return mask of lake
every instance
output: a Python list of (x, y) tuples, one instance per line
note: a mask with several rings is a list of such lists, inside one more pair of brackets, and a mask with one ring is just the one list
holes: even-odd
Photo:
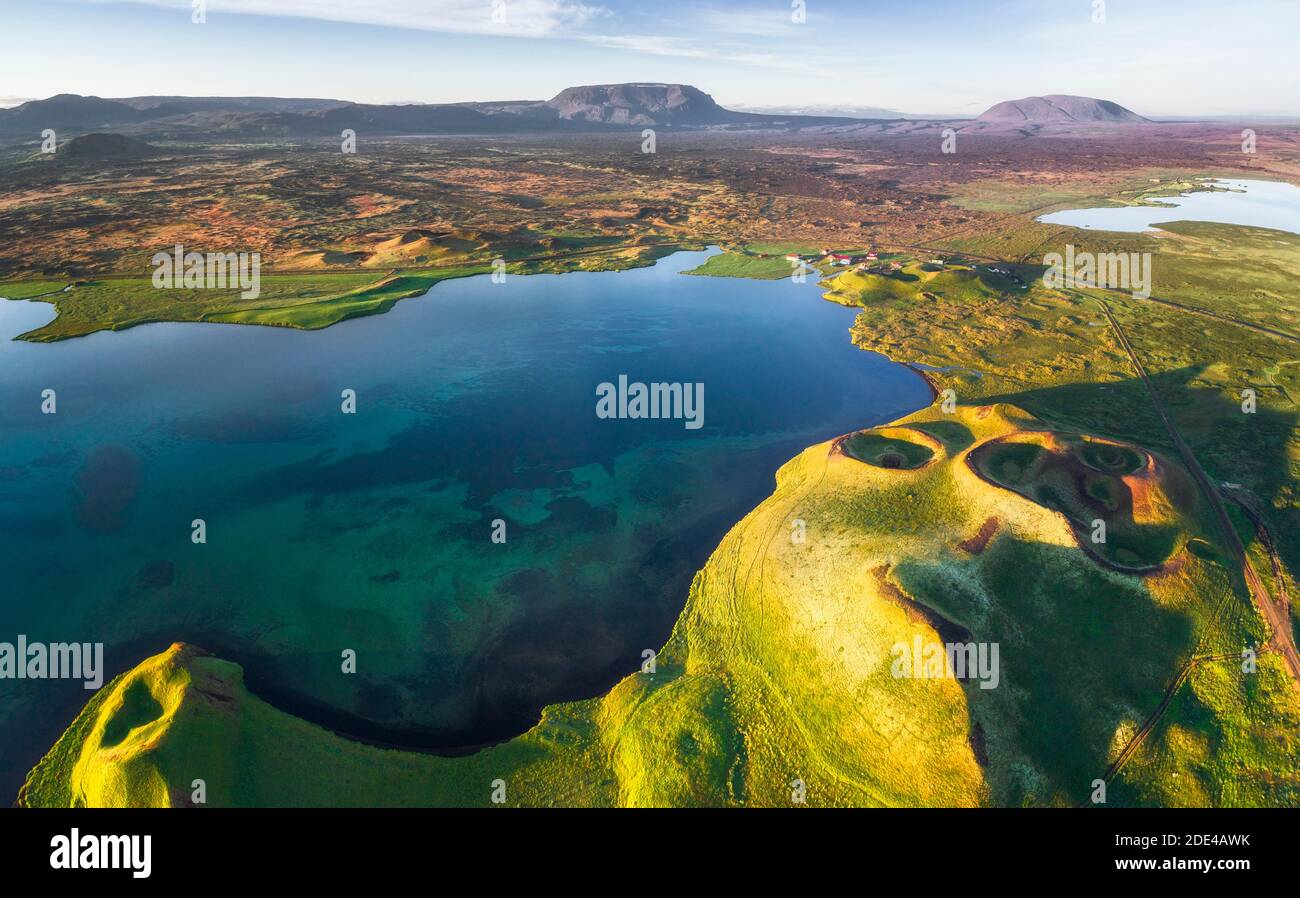
[(1288, 183), (1256, 180), (1215, 180), (1207, 183), (1222, 190), (1193, 192), (1158, 200), (1161, 205), (1150, 205), (1063, 210), (1040, 216), (1036, 221), (1082, 228), (1121, 232), (1141, 232), (1171, 221), (1198, 221), (1276, 229), (1300, 234), (1300, 188)]
[[(816, 285), (683, 276), (710, 254), (683, 252), (641, 270), (448, 281), (388, 312), (315, 332), (215, 324), (154, 324), (47, 345), (11, 340), (52, 318), (50, 304), (0, 301), (0, 568), (5, 575), (0, 640), (104, 642), (110, 676), (180, 639), (243, 663), (253, 691), (288, 710), (362, 738), (426, 749), (464, 749), (527, 730), (545, 703), (597, 694), (640, 665), (642, 651), (662, 646), (685, 601), (690, 581), (727, 529), (771, 491), (776, 467), (809, 444), (928, 405), (931, 392), (918, 374), (849, 343), (853, 311), (822, 300)], [(0, 680), (0, 785), (9, 793), (90, 695), (79, 682)], [(690, 430), (682, 420), (605, 419), (596, 415), (597, 386), (623, 375), (631, 381), (704, 384), (703, 427)], [(41, 413), (41, 392), (55, 389), (57, 413)], [(355, 390), (356, 414), (341, 411), (343, 390)], [(356, 652), (356, 673), (340, 670), (344, 650)], [(206, 544), (191, 541), (196, 518), (206, 524)]]

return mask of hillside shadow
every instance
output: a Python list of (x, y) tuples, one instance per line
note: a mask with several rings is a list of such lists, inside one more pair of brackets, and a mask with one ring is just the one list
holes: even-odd
[[(1149, 373), (1150, 381), (1170, 419), (1219, 493), (1238, 534), (1248, 550), (1264, 542), (1250, 517), (1241, 510), (1238, 501), (1257, 512), (1269, 529), (1279, 560), (1292, 571), (1300, 564), (1300, 512), (1294, 507), (1297, 488), (1292, 481), (1288, 445), (1296, 429), (1300, 411), (1284, 407), (1261, 389), (1255, 412), (1243, 412), (1238, 387), (1197, 382), (1207, 370), (1207, 365), (1187, 365)], [(987, 401), (1012, 403), (1039, 418), (1050, 428), (1124, 440), (1158, 452), (1166, 459), (1181, 464), (1181, 458), (1153, 405), (1145, 384), (1136, 377), (1108, 384), (1078, 383), (988, 397)], [(1207, 531), (1217, 550), (1209, 555), (1191, 545), (1192, 553), (1228, 566), (1242, 610), (1250, 603), (1239, 572), (1217, 524), (1206, 518)], [(1077, 724), (1051, 709), (1051, 704), (1031, 693), (1026, 711), (1037, 706), (1052, 717), (1054, 725), (1078, 731)], [(1159, 658), (1171, 677), (1178, 667), (1176, 656)], [(1259, 569), (1267, 587), (1276, 593), (1277, 587), (1271, 570)], [(1135, 705), (1146, 713), (1154, 710), (1160, 697)], [(1092, 748), (1093, 764), (1103, 759), (1103, 745)], [(1235, 637), (1249, 638), (1246, 631), (1230, 631)], [(1045, 743), (1043, 759), (1051, 757)]]
[[(1169, 417), (1213, 482), (1241, 484), (1257, 507), (1266, 513), (1274, 511), (1275, 502), (1283, 504), (1290, 491), (1288, 444), (1300, 420), (1300, 410), (1287, 411), (1261, 400), (1254, 414), (1243, 413), (1240, 400), (1228, 388), (1216, 389), (1193, 383), (1209, 366), (1193, 364), (1148, 375)], [(987, 397), (987, 402), (1006, 402), (1024, 409), (1054, 428), (1127, 441), (1157, 451), (1170, 460), (1182, 461), (1141, 380), (1136, 377), (1106, 384), (1077, 383)], [(1280, 543), (1290, 543), (1288, 565), (1300, 562), (1300, 542), (1275, 531)], [(1243, 542), (1257, 539), (1250, 528), (1242, 530)], [(1274, 525), (1283, 523), (1274, 514)]]
[[(1146, 454), (1124, 449), (1121, 444), (1104, 444), (1132, 456), (1129, 470), (1102, 471), (1085, 459), (1094, 443), (1081, 444), (995, 439), (976, 447), (969, 456), (970, 464), (984, 479), (1063, 515), (1071, 524), (1081, 547), (1107, 564), (1129, 572), (1152, 571), (1172, 556), (1179, 546), (1178, 536), (1182, 528), (1173, 523), (1139, 519), (1136, 510), (1139, 500), (1123, 474), (1139, 472), (1146, 464)], [(1105, 521), (1106, 537), (1101, 543), (1092, 543), (1090, 532), (1096, 521)], [(1190, 487), (1189, 479), (1180, 482)]]
[[(1193, 615), (1155, 600), (1146, 581), (1136, 577), (1121, 585), (1076, 548), (1026, 540), (1001, 532), (982, 555), (952, 572), (925, 559), (904, 563), (897, 570), (898, 581), (912, 597), (947, 617), (971, 621), (971, 641), (999, 645), (997, 686), (986, 689), (974, 681), (962, 684), (970, 714), (971, 743), (991, 789), (990, 802), (1000, 806), (1076, 804), (1087, 797), (1094, 781), (1109, 768), (1116, 734), (1123, 728), (1136, 729), (1160, 704), (1165, 691), (1196, 646), (1198, 634)], [(988, 603), (972, 584), (979, 584), (996, 598)]]

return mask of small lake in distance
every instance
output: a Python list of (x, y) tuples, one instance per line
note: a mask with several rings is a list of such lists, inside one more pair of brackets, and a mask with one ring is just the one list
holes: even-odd
[(1141, 232), (1172, 221), (1198, 221), (1276, 229), (1300, 234), (1300, 187), (1288, 183), (1257, 180), (1218, 180), (1206, 182), (1221, 189), (1212, 191), (1196, 191), (1158, 200), (1161, 205), (1106, 207), (1064, 210), (1041, 216), (1036, 221), (1088, 229), (1121, 232)]

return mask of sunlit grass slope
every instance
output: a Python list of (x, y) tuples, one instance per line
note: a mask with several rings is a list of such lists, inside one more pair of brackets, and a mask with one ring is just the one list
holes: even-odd
[(884, 273), (850, 270), (828, 279), (824, 285), (829, 288), (825, 298), (850, 306), (863, 305), (909, 308), (939, 301), (961, 304), (994, 298), (1015, 286), (1011, 280), (989, 269), (957, 264), (939, 265), (924, 261), (913, 261), (896, 271)]
[[(1081, 800), (1194, 652), (1227, 649), (1259, 634), (1249, 609), (1224, 613), (1221, 602), (1242, 603), (1215, 552), (1190, 552), (1188, 541), (1215, 539), (1197, 495), (1143, 506), (1144, 519), (1172, 529), (1172, 562), (1143, 577), (1110, 569), (1080, 547), (1080, 534), (1061, 510), (984, 478), (968, 459), (980, 447), (1044, 430), (1043, 423), (1010, 405), (925, 410), (894, 425), (810, 447), (780, 469), (774, 494), (733, 528), (695, 579), (685, 610), (651, 673), (634, 673), (600, 698), (549, 707), (538, 725), (515, 740), (462, 757), (438, 757), (353, 743), (271, 707), (245, 690), (239, 667), (180, 645), (147, 660), (102, 689), (30, 776), (19, 801), (31, 805), (183, 805), (201, 778), (210, 805), (490, 805), (495, 781), (502, 781), (507, 805), (789, 805), (802, 787), (809, 805), (1075, 804)], [(1160, 777), (1141, 767), (1118, 788), (1126, 804), (1165, 801), (1170, 774), (1197, 778), (1201, 794), (1225, 803), (1262, 793), (1258, 768), (1206, 763), (1203, 745), (1186, 746), (1161, 734)], [(974, 641), (1000, 645), (999, 683), (989, 690), (972, 681), (894, 677), (895, 645), (926, 642)], [(1197, 706), (1198, 728), (1236, 745), (1252, 716), (1296, 714), (1294, 693), (1236, 682), (1230, 664), (1217, 671), (1224, 692), (1255, 690), (1248, 713), (1229, 695)], [(1187, 474), (1162, 456), (1155, 476), (1172, 495)], [(1272, 747), (1269, 771), (1294, 765), (1295, 753)], [(1295, 790), (1273, 789), (1270, 796), (1296, 802)]]

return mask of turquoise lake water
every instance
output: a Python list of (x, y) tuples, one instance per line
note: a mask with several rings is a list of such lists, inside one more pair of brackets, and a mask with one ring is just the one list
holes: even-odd
[(1039, 222), (1090, 229), (1119, 232), (1142, 232), (1163, 223), (1175, 221), (1199, 221), (1277, 229), (1300, 234), (1300, 187), (1286, 183), (1256, 180), (1225, 180), (1207, 182), (1220, 190), (1193, 192), (1159, 200), (1160, 205), (1077, 209), (1059, 211), (1038, 217)]
[[(0, 301), (0, 569), (3, 573), (0, 640), (105, 642), (111, 675), (180, 638), (241, 662), (255, 691), (282, 707), (360, 737), (424, 748), (471, 746), (523, 732), (546, 702), (597, 695), (663, 643), (684, 603), (690, 582), (728, 527), (771, 492), (775, 468), (807, 445), (924, 407), (930, 391), (915, 373), (849, 343), (854, 312), (822, 300), (815, 285), (684, 276), (708, 254), (679, 252), (650, 269), (451, 281), (388, 312), (315, 332), (213, 324), (156, 324), (47, 345), (10, 340), (52, 318), (50, 304)], [(10, 792), (89, 695), (79, 683), (2, 680), (0, 686), (0, 785)], [(624, 374), (632, 381), (704, 383), (704, 427), (691, 431), (679, 420), (602, 420), (595, 415), (596, 386)], [(340, 413), (342, 390), (356, 390), (357, 414)], [(57, 391), (57, 414), (39, 411), (44, 389)], [(207, 544), (191, 542), (191, 521), (206, 521)], [(357, 673), (340, 671), (344, 649), (357, 652)], [(490, 540), (495, 518), (506, 521), (506, 543)]]

